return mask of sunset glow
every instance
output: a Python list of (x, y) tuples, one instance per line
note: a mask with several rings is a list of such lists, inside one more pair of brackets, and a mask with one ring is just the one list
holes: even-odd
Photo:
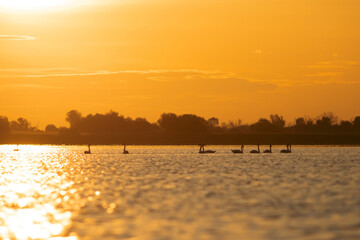
[(44, 9), (52, 7), (56, 7), (68, 4), (70, 0), (10, 0), (12, 1), (6, 0), (1, 0), (0, 3), (0, 8), (6, 8), (14, 10), (35, 10)]
[(315, 118), (324, 112), (334, 112), (341, 119), (350, 120), (359, 114), (357, 104), (360, 100), (360, 50), (358, 46), (360, 39), (358, 28), (360, 17), (358, 11), (360, 4), (358, 0), (340, 1), (269, 1), (265, 0), (255, 1), (186, 1), (146, 0), (124, 1), (101, 0), (83, 1), (59, 0), (0, 0), (1, 31), (0, 36), (0, 114), (12, 120), (22, 116), (44, 128), (47, 124), (66, 125), (65, 114), (74, 108), (84, 114), (103, 113), (113, 110), (130, 117), (143, 117), (155, 123), (163, 112), (173, 112), (179, 114), (192, 113), (208, 118), (215, 116), (223, 122), (240, 119), (246, 124), (275, 113), (283, 115), (288, 122), (294, 122), (296, 117), (307, 116)]

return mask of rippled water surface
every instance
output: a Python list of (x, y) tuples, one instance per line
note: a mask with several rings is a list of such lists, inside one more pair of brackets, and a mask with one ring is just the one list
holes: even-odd
[(293, 147), (293, 154), (279, 154), (280, 148), (275, 148), (272, 154), (249, 154), (250, 147), (245, 148), (246, 154), (232, 154), (228, 146), (210, 146), (207, 148), (216, 150), (216, 154), (198, 154), (198, 148), (193, 146), (171, 147), (129, 146), (130, 155), (123, 155), (121, 146), (93, 146), (91, 155), (84, 155), (85, 146), (19, 146), (1, 145), (0, 150), (0, 239), (159, 239), (360, 239), (360, 149), (355, 147)]

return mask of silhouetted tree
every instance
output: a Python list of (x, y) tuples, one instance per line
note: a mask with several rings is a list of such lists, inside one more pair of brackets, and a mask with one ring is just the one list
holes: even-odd
[(0, 116), (0, 135), (4, 135), (9, 134), (10, 130), (10, 124), (8, 118), (4, 116)]
[(241, 126), (242, 120), (238, 119), (240, 120), (234, 121), (230, 120), (229, 122), (228, 120), (228, 123), (223, 124), (224, 127), (230, 129), (232, 129), (237, 128)]
[(350, 121), (341, 121), (340, 125), (339, 126), (341, 130), (346, 131), (350, 131), (352, 129), (353, 125)]
[(259, 122), (253, 123), (255, 124), (250, 125), (250, 128), (256, 131), (271, 131), (273, 128), (273, 126), (269, 120), (264, 118), (261, 118), (257, 121)]
[(314, 129), (314, 123), (312, 119), (307, 117), (308, 118), (302, 117), (295, 119), (295, 125), (292, 127), (294, 128), (298, 131), (300, 132), (303, 131), (313, 131)]
[(272, 126), (273, 124), (274, 129), (281, 130), (285, 127), (285, 121), (283, 117), (284, 116), (280, 116), (277, 114), (273, 114), (275, 115), (270, 115), (270, 119)]
[(55, 125), (51, 124), (50, 124), (45, 127), (45, 131), (50, 133), (53, 132), (58, 132), (59, 131), (57, 127)]
[(355, 118), (353, 122), (353, 125), (356, 130), (360, 130), (360, 116), (358, 116), (356, 117)]
[(71, 130), (72, 129), (76, 129), (76, 130), (80, 128), (80, 123), (82, 118), (82, 114), (78, 111), (76, 110), (72, 110), (67, 113), (66, 120), (67, 121), (69, 122)]
[(35, 127), (31, 126), (31, 124), (27, 119), (19, 117), (16, 121), (11, 121), (10, 124), (10, 129), (13, 131), (25, 132), (32, 131), (37, 131), (39, 130)]
[(331, 112), (326, 112), (328, 113), (323, 113), (323, 117), (326, 117), (330, 119), (330, 124), (333, 125), (337, 124), (338, 122), (338, 118), (335, 114)]
[(213, 118), (208, 119), (208, 124), (211, 128), (215, 128), (218, 127), (219, 123), (219, 119), (214, 117), (211, 117)]
[(208, 121), (201, 117), (195, 116), (197, 115), (187, 114), (177, 116), (176, 114), (172, 113), (163, 113), (158, 121), (159, 126), (166, 131), (171, 132), (206, 132), (209, 128)]
[(177, 120), (177, 115), (173, 113), (163, 113), (158, 121), (159, 126), (164, 129), (168, 131), (171, 131), (176, 130)]
[(329, 112), (325, 113), (324, 113), (319, 117), (321, 117), (320, 119), (316, 121), (316, 124), (317, 128), (322, 129), (327, 129), (334, 125), (338, 122), (338, 117), (333, 114), (335, 113)]
[(304, 121), (306, 121), (306, 125), (307, 129), (313, 129), (315, 127), (314, 120), (309, 118)]
[(242, 125), (242, 121), (243, 120), (239, 119), (236, 121), (231, 121), (231, 120), (226, 123), (223, 123), (221, 124), (222, 130), (226, 132), (227, 131), (233, 133), (235, 133), (246, 132), (249, 127), (246, 125)]
[(134, 120), (130, 118), (126, 118), (118, 114), (117, 112), (111, 111), (105, 114), (89, 114), (85, 117), (82, 117), (81, 113), (75, 110), (73, 110), (67, 114), (66, 120), (70, 123), (70, 129), (75, 132), (92, 133), (105, 133), (109, 134), (130, 133), (142, 132), (143, 133), (158, 130), (158, 125), (149, 123), (145, 118), (138, 118)]
[(295, 120), (295, 125), (294, 127), (298, 129), (304, 129), (306, 127), (306, 123), (304, 118), (302, 117), (298, 118)]
[(322, 117), (322, 118), (316, 121), (316, 125), (317, 129), (325, 130), (329, 129), (332, 125), (331, 124), (331, 119), (327, 117)]

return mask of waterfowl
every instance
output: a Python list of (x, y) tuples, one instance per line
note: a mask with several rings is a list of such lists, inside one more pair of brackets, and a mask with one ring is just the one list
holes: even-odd
[(206, 150), (205, 152), (204, 147), (206, 145), (198, 145), (200, 146), (199, 153), (202, 154), (210, 153), (214, 153), (217, 151), (210, 150)]
[(18, 145), (17, 144), (17, 148), (16, 148), (12, 151), (19, 151)]
[(84, 151), (84, 154), (91, 154), (90, 143), (88, 146), (88, 151)]
[(270, 149), (267, 149), (263, 152), (266, 153), (272, 153), (272, 146), (270, 143), (269, 148)]
[(129, 154), (129, 151), (126, 150), (126, 145), (124, 144), (123, 154)]
[(242, 145), (241, 148), (241, 150), (238, 149), (234, 150), (230, 150), (235, 154), (239, 154), (243, 153), (244, 147), (244, 145)]
[(249, 152), (254, 154), (255, 153), (260, 153), (260, 145), (256, 145), (258, 146), (258, 150), (252, 150)]
[(285, 149), (281, 150), (281, 153), (291, 153), (291, 144), (288, 144), (286, 145), (287, 149)]

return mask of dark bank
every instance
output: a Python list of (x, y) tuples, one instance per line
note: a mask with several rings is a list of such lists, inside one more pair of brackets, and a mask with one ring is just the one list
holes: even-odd
[(104, 114), (91, 114), (84, 116), (75, 109), (67, 113), (66, 120), (70, 127), (58, 127), (52, 124), (47, 125), (44, 131), (33, 126), (28, 120), (21, 118), (11, 122), (5, 117), (0, 117), (0, 144), (7, 144), (115, 144), (158, 145), (194, 145), (201, 144), (224, 145), (265, 144), (282, 145), (286, 144), (301, 145), (360, 145), (360, 115), (349, 121), (341, 121), (332, 113), (325, 113), (314, 119), (300, 117), (296, 119), (294, 124), (287, 124), (283, 117), (277, 114), (270, 115), (270, 119), (262, 118), (252, 124), (242, 124), (241, 120), (220, 123), (218, 118), (213, 117), (208, 119), (192, 114), (177, 115), (173, 113), (163, 113), (156, 123), (150, 123), (144, 118), (127, 118), (114, 111)]

